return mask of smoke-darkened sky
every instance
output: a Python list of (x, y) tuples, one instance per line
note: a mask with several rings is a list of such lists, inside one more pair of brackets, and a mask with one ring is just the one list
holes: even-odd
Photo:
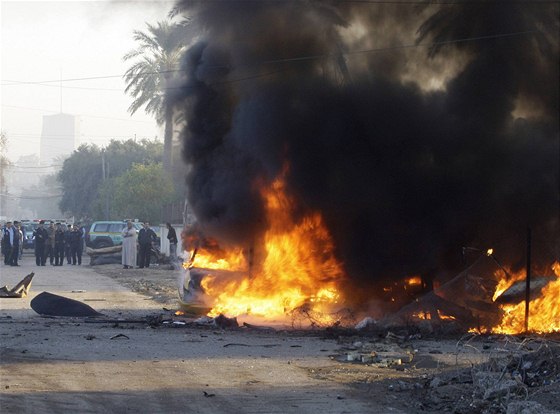
[(297, 215), (320, 210), (333, 236), (339, 258), (353, 280), (369, 282), (420, 273), (436, 275), (460, 269), (462, 246), (494, 247), (505, 263), (521, 266), (526, 226), (544, 239), (551, 240), (550, 249), (558, 257), (559, 177), (558, 92), (558, 4), (485, 2), (438, 5), (357, 3), (345, 1), (181, 1), (180, 10), (191, 15), (202, 34), (184, 56), (185, 82), (173, 98), (189, 123), (183, 134), (185, 157), (191, 168), (188, 178), (191, 206), (207, 232), (221, 240), (242, 245), (256, 239), (266, 224), (256, 182), (272, 182), (288, 164), (288, 191), (297, 201)]

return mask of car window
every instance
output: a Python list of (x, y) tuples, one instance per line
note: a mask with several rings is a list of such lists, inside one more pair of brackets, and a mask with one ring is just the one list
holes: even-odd
[(124, 227), (124, 223), (112, 223), (109, 227), (109, 232), (114, 232), (116, 233), (121, 232)]
[(108, 231), (109, 223), (100, 223), (96, 224), (94, 230), (93, 228), (93, 232), (106, 232)]

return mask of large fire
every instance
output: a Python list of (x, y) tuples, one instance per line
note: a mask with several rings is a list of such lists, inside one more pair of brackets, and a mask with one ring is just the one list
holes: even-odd
[[(548, 283), (541, 291), (538, 297), (531, 298), (529, 305), (529, 312), (528, 325), (529, 331), (539, 333), (560, 332), (560, 303), (558, 299), (560, 296), (560, 262), (555, 262), (552, 268), (556, 276), (556, 279)], [(501, 322), (490, 330), (495, 333), (510, 334), (516, 334), (524, 332), (525, 328), (525, 301), (519, 302), (521, 303), (500, 305), (503, 315)], [(495, 300), (508, 288), (514, 283), (525, 278), (524, 272), (520, 272), (511, 276), (509, 280), (503, 279), (499, 282), (493, 299)]]
[(202, 289), (212, 301), (209, 317), (221, 314), (229, 316), (249, 315), (258, 316), (270, 321), (275, 320), (282, 320), (294, 310), (304, 308), (310, 310), (321, 323), (327, 324), (335, 322), (330, 315), (333, 306), (340, 301), (339, 283), (346, 279), (341, 264), (334, 256), (334, 247), (329, 233), (319, 213), (313, 213), (296, 222), (293, 218), (293, 204), (285, 189), (284, 181), (277, 178), (270, 187), (261, 191), (266, 207), (268, 227), (264, 236), (262, 262), (251, 266), (243, 249), (227, 252), (201, 248), (197, 249), (191, 264), (197, 268), (212, 269), (225, 269), (242, 274), (241, 278), (224, 278), (217, 272), (209, 271), (201, 282)]

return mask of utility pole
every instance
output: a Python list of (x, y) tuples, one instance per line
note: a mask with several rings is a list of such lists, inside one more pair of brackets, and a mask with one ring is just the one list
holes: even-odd
[[(106, 163), (105, 158), (105, 149), (101, 149), (102, 169), (102, 179), (104, 184), (106, 183), (107, 177), (106, 165), (104, 164)], [(108, 195), (107, 190), (108, 192), (107, 186), (105, 189), (105, 220), (109, 220), (109, 206)]]
[(530, 294), (531, 272), (531, 228), (527, 228), (527, 242), (526, 265), (526, 283), (525, 306), (525, 332), (528, 332), (529, 324), (529, 312)]

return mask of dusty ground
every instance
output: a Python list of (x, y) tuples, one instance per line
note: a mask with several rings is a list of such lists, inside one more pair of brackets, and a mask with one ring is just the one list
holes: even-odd
[[(177, 272), (155, 268), (124, 270), (117, 265), (45, 267), (37, 268), (27, 257), (20, 268), (1, 267), (0, 282), (11, 286), (32, 270), (36, 272), (31, 297), (24, 299), (0, 299), (0, 413), (96, 412), (197, 413), (515, 413), (552, 413), (560, 407), (560, 356), (557, 338), (527, 338), (464, 336), (442, 338), (435, 334), (427, 336), (400, 330), (318, 329), (314, 331), (295, 331), (287, 329), (261, 329), (254, 327), (225, 328), (195, 324), (193, 318), (177, 317), (172, 314), (177, 307)], [(106, 315), (97, 319), (39, 316), (29, 308), (30, 298), (44, 290), (82, 301)]]

